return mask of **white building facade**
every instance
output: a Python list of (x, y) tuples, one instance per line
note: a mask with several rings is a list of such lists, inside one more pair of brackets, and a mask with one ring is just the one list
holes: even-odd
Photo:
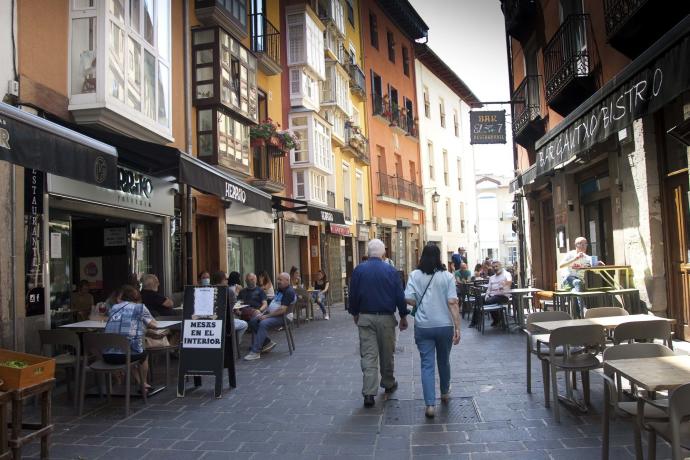
[(445, 263), (460, 246), (466, 249), (470, 264), (480, 256), (476, 230), (476, 217), (475, 176), (473, 148), (469, 142), (469, 103), (476, 102), (476, 98), (459, 77), (434, 53), (425, 45), (416, 45), (416, 87), (418, 103), (419, 133), (422, 183), (424, 188), (425, 218), (425, 241), (439, 246)]
[(514, 216), (513, 207), (513, 193), (509, 192), (509, 184), (510, 178), (489, 174), (477, 176), (476, 186), (477, 226), (481, 260), (487, 257), (493, 260), (499, 260), (506, 266), (514, 266), (517, 260), (518, 242), (517, 236), (513, 229)]

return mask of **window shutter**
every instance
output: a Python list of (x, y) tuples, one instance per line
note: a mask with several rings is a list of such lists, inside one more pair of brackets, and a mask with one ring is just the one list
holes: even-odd
[(301, 86), (300, 79), (301, 73), (300, 69), (290, 69), (290, 90), (291, 94), (301, 94)]

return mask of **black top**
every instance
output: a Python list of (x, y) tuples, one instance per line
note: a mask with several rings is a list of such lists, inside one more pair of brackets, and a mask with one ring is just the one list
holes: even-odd
[(256, 285), (253, 289), (248, 287), (242, 289), (238, 296), (238, 300), (254, 308), (260, 308), (263, 302), (267, 300), (267, 297), (263, 289)]
[(141, 294), (142, 302), (149, 310), (155, 317), (160, 316), (166, 316), (170, 314), (172, 310), (169, 308), (163, 306), (163, 304), (167, 298), (163, 295), (155, 291), (144, 289), (142, 289)]
[(319, 290), (324, 290), (326, 286), (327, 282), (328, 281), (315, 281), (314, 284), (314, 289)]

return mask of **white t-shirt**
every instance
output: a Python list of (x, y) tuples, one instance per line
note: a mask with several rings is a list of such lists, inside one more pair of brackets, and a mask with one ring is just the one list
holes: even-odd
[(448, 305), (448, 300), (458, 298), (453, 275), (447, 271), (437, 271), (433, 276), (426, 274), (419, 270), (414, 270), (410, 274), (405, 291), (405, 299), (415, 299), (417, 306), (417, 312), (415, 316), (415, 327), (428, 328), (435, 327), (454, 326), (453, 320)]
[[(592, 263), (591, 257), (583, 253), (578, 259), (576, 250), (572, 250), (565, 254), (562, 264), (569, 264), (560, 269), (560, 275), (562, 280), (564, 280), (569, 276), (575, 276), (580, 279), (584, 279), (584, 273), (583, 268), (587, 267), (591, 267)], [(573, 265), (577, 265), (579, 267), (573, 267)]]
[(486, 296), (489, 297), (496, 295), (506, 295), (503, 291), (510, 289), (510, 283), (512, 283), (512, 275), (507, 270), (503, 269), (501, 273), (492, 275), (489, 279)]

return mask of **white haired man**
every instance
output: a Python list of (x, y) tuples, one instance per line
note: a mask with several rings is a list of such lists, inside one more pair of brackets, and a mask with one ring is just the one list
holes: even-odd
[(353, 272), (349, 288), (349, 312), (358, 328), (360, 342), (361, 364), (363, 375), (363, 393), (365, 407), (374, 407), (375, 397), (378, 392), (380, 372), (380, 385), (388, 395), (395, 391), (398, 385), (394, 375), (395, 328), (397, 324), (395, 313), (396, 307), (400, 316), (399, 326), (401, 331), (407, 329), (407, 307), (401, 280), (395, 268), (385, 262), (385, 245), (380, 239), (372, 239), (368, 245), (368, 259), (357, 266)]
[[(575, 249), (567, 253), (559, 266), (563, 289), (570, 289), (574, 292), (582, 292), (584, 289), (584, 268), (592, 266), (592, 257), (586, 254), (588, 243), (587, 239), (583, 237), (577, 237), (574, 242)], [(581, 305), (578, 298), (578, 303), (581, 315), (584, 315), (584, 305)], [(599, 261), (597, 265), (604, 265), (603, 261)]]

